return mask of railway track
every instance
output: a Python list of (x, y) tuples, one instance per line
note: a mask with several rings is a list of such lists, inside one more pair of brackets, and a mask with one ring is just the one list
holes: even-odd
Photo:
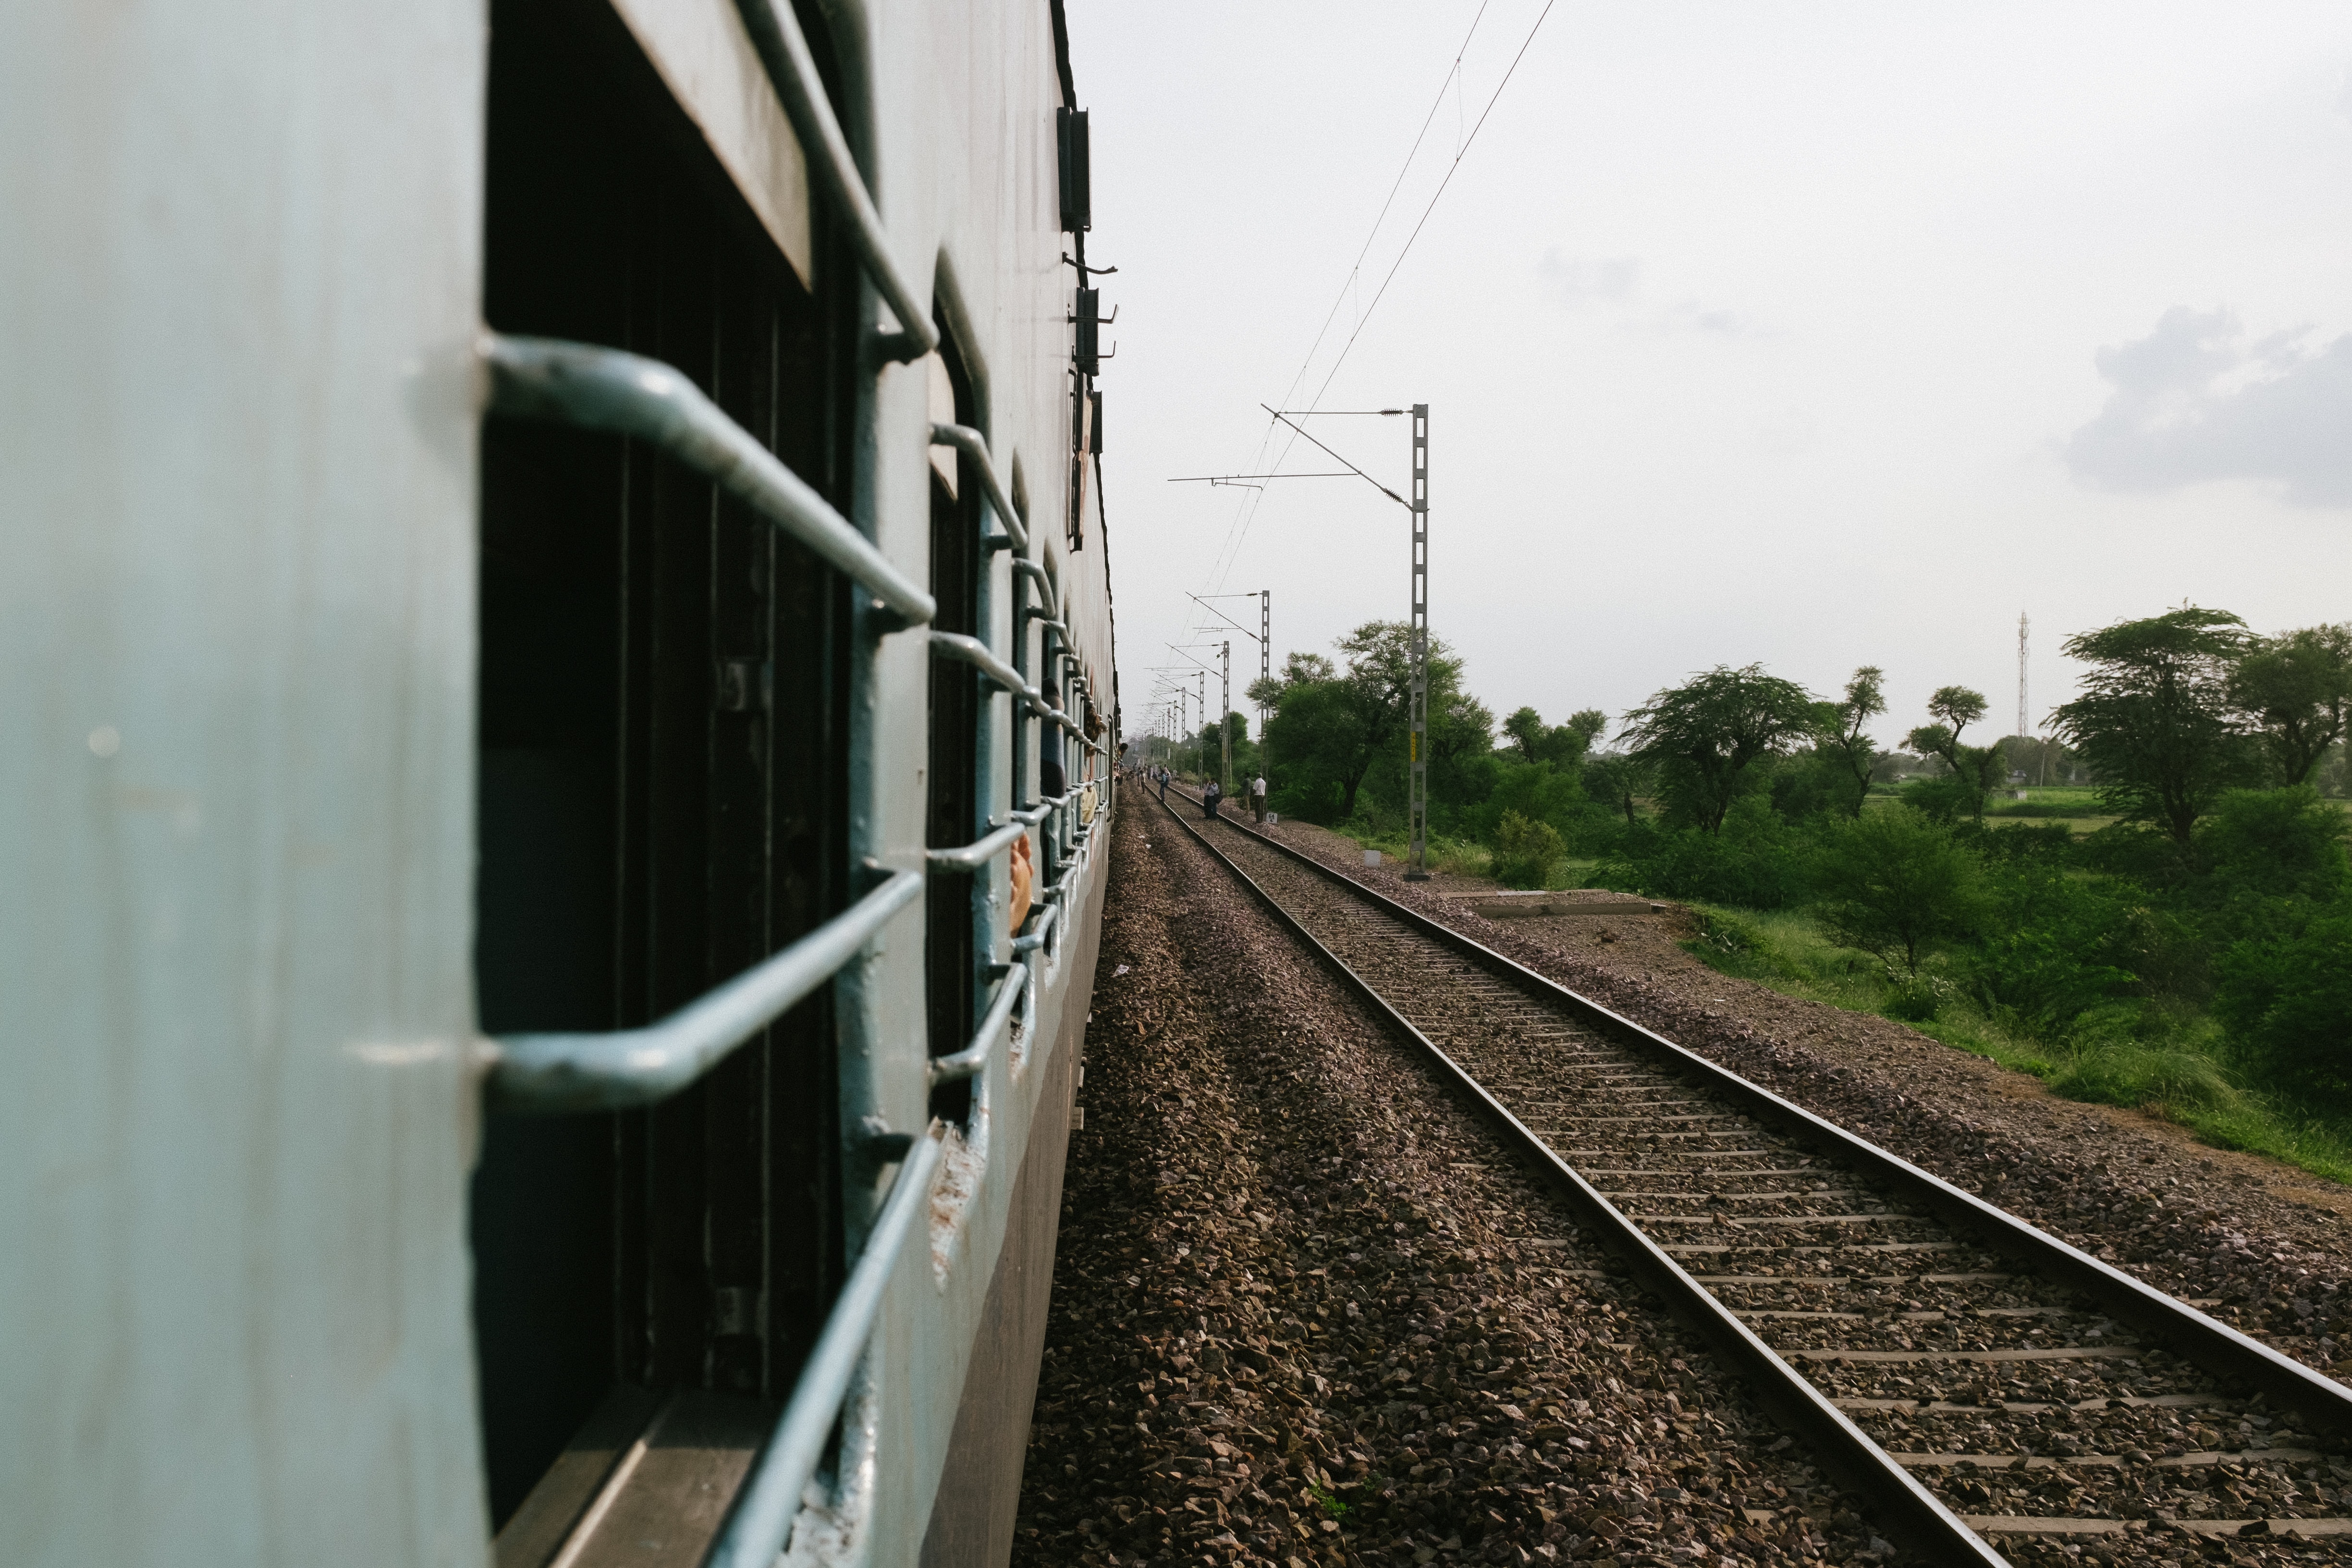
[(1746, 1375), (1760, 1400), (1872, 1503), (1895, 1543), (1930, 1561), (1990, 1563), (2050, 1555), (2177, 1557), (2200, 1550), (2279, 1560), (2352, 1555), (2352, 1392), (1999, 1209), (1243, 825), (1170, 814), (1437, 1063), (1590, 1221), (1612, 1252)]

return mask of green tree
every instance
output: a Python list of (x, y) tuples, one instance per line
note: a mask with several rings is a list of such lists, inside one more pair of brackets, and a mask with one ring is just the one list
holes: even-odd
[[(1293, 809), (1351, 818), (1356, 815), (1360, 789), (1374, 763), (1391, 752), (1401, 754), (1409, 726), (1412, 662), (1409, 623), (1377, 621), (1363, 625), (1336, 644), (1345, 666), (1338, 668), (1321, 656), (1292, 654), (1286, 661), (1283, 681), (1256, 683), (1249, 695), (1271, 711), (1265, 732), (1268, 755)], [(1439, 715), (1474, 725), (1493, 722), (1481, 704), (1474, 715), (1461, 709), (1461, 662), (1444, 643), (1433, 638), (1428, 652), (1429, 709), (1435, 730)]]
[(1588, 759), (1582, 770), (1585, 786), (1591, 797), (1622, 812), (1628, 828), (1637, 824), (1636, 807), (1639, 800), (1651, 796), (1655, 787), (1655, 769), (1647, 759), (1623, 752), (1604, 752)]
[(2228, 789), (2258, 781), (2259, 759), (2236, 718), (2229, 683), (2251, 640), (2240, 617), (2225, 612), (2189, 606), (2152, 617), (2124, 622), (2067, 638), (2063, 651), (2091, 667), (2081, 697), (2055, 710), (2056, 732), (2082, 756), (2099, 781), (2103, 804), (2122, 817), (2156, 826), (2184, 851), (2190, 847), (2197, 822)]
[(1759, 664), (1736, 669), (1719, 666), (1680, 687), (1657, 692), (1647, 704), (1624, 715), (1622, 736), (1633, 754), (1655, 765), (1665, 794), (1677, 811), (1710, 835), (1717, 834), (1749, 768), (1763, 758), (1785, 753), (1795, 742), (1811, 731), (1815, 720), (1811, 696), (1795, 683), (1766, 674)]
[(2250, 644), (2228, 679), (2231, 702), (2267, 753), (2277, 783), (2291, 785), (2308, 782), (2333, 744), (2345, 734), (2348, 710), (2352, 708), (2352, 624), (2304, 628)]
[(1968, 724), (1984, 717), (1988, 702), (1982, 695), (1963, 687), (1949, 686), (1937, 689), (1927, 705), (1936, 722), (1910, 731), (1904, 743), (1914, 751), (1942, 758), (1969, 805), (1972, 816), (1981, 822), (1985, 802), (1999, 781), (2001, 769), (2001, 747), (1998, 742), (1990, 746), (1968, 746), (1959, 739)]
[(1841, 700), (1816, 705), (1817, 753), (1823, 762), (1837, 770), (1842, 779), (1851, 780), (1850, 816), (1860, 816), (1879, 755), (1874, 740), (1864, 731), (1869, 720), (1886, 712), (1883, 690), (1884, 674), (1878, 667), (1858, 667), (1846, 684)]
[(1524, 705), (1504, 720), (1501, 729), (1518, 752), (1521, 760), (1528, 763), (1546, 763), (1560, 768), (1572, 768), (1581, 762), (1595, 734), (1606, 727), (1606, 717), (1597, 710), (1582, 710), (1563, 725), (1547, 726), (1535, 708)]
[(1866, 814), (1843, 826), (1824, 847), (1816, 870), (1821, 923), (1836, 942), (1873, 954), (1892, 973), (1897, 958), (1911, 977), (1936, 943), (1976, 930), (1986, 904), (1980, 867), (1947, 830), (1906, 805)]

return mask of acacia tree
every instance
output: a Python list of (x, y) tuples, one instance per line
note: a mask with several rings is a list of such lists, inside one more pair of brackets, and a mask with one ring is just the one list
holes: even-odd
[(1584, 785), (1593, 798), (1605, 801), (1622, 810), (1629, 827), (1635, 825), (1637, 802), (1654, 789), (1655, 769), (1649, 761), (1627, 753), (1612, 752), (1589, 757), (1582, 769)]
[(1988, 707), (1984, 695), (1962, 687), (1949, 686), (1935, 690), (1927, 704), (1928, 711), (1938, 721), (1910, 731), (1904, 743), (1915, 752), (1941, 757), (1961, 786), (1970, 792), (1971, 814), (1980, 822), (1986, 799), (1999, 781), (2002, 757), (2000, 743), (1982, 747), (1964, 745), (1959, 739), (1967, 725), (1982, 718)]
[(2236, 719), (2230, 679), (2252, 641), (2240, 617), (2222, 611), (2187, 606), (2158, 616), (2123, 622), (2068, 638), (2063, 653), (2092, 667), (2080, 698), (2055, 710), (2055, 731), (2084, 758), (2099, 780), (2102, 802), (2124, 818), (2154, 824), (2186, 850), (2197, 822), (2223, 793), (2259, 777), (2259, 757)]
[(1622, 734), (1633, 755), (1655, 766), (1666, 793), (1676, 807), (1710, 836), (1718, 833), (1748, 770), (1762, 758), (1786, 752), (1797, 740), (1811, 732), (1815, 720), (1812, 697), (1795, 683), (1766, 674), (1759, 664), (1736, 669), (1719, 666), (1680, 687), (1657, 692), (1647, 704), (1625, 714)]
[(1869, 720), (1885, 712), (1881, 668), (1859, 667), (1846, 684), (1842, 700), (1816, 705), (1817, 747), (1820, 756), (1852, 784), (1851, 816), (1861, 816), (1878, 756), (1874, 742), (1863, 729)]
[(2271, 763), (2277, 783), (2291, 785), (2307, 782), (2333, 743), (2344, 735), (2352, 701), (2352, 624), (2304, 628), (2252, 643), (2230, 673), (2229, 699), (2242, 721), (2252, 730)]
[[(1337, 791), (1339, 819), (1354, 816), (1360, 785), (1377, 760), (1399, 743), (1409, 727), (1412, 667), (1411, 626), (1404, 622), (1369, 621), (1336, 643), (1344, 668), (1319, 655), (1289, 655), (1282, 681), (1254, 683), (1249, 695), (1270, 711), (1265, 731), (1267, 752), (1283, 783), (1309, 795)], [(1428, 652), (1429, 709), (1434, 727), (1454, 718), (1477, 730), (1483, 745), (1492, 721), (1482, 705), (1465, 713), (1458, 702), (1462, 665), (1445, 644), (1432, 638)]]
[(1526, 705), (1510, 714), (1501, 724), (1502, 732), (1511, 741), (1524, 761), (1528, 763), (1548, 762), (1561, 769), (1572, 768), (1581, 762), (1595, 737), (1607, 727), (1606, 715), (1596, 710), (1580, 710), (1563, 725), (1547, 726), (1535, 708)]

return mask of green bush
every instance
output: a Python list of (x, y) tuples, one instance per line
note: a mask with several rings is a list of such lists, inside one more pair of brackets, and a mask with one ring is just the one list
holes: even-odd
[(1979, 864), (1948, 830), (1915, 809), (1901, 805), (1869, 812), (1840, 826), (1824, 847), (1814, 871), (1822, 897), (1819, 910), (1823, 927), (1837, 941), (1877, 957), (1892, 974), (1898, 960), (1906, 974), (1916, 979), (1921, 961), (1938, 942), (1976, 931), (1989, 907)]
[(2200, 1047), (2195, 1022), (2145, 1005), (2113, 1004), (2089, 1011), (2075, 1021), (2065, 1052), (2049, 1080), (2053, 1090), (2068, 1098), (2168, 1111), (2178, 1116), (2235, 1107), (2242, 1096), (2213, 1056)]
[(1922, 1023), (1936, 1021), (1954, 994), (1951, 983), (1939, 977), (1914, 974), (1892, 985), (1880, 1009), (1885, 1016), (1903, 1022)]
[(1494, 874), (1507, 888), (1538, 889), (1546, 887), (1551, 871), (1566, 852), (1561, 836), (1548, 823), (1532, 819), (1516, 811), (1505, 811), (1496, 832), (1493, 862)]
[(1932, 822), (1946, 825), (1974, 815), (1978, 798), (1975, 789), (1966, 780), (1949, 773), (1911, 781), (1901, 789), (1899, 799)]
[(2352, 1108), (2352, 910), (2339, 905), (2315, 915), (2292, 934), (2241, 940), (2220, 958), (2212, 1008), (2229, 1031), (2235, 1050), (2252, 1074), (2337, 1109)]
[(1709, 835), (1696, 827), (1669, 828), (1646, 820), (1623, 832), (1595, 870), (1595, 884), (1656, 896), (1701, 900), (1761, 910), (1778, 910), (1802, 900), (1809, 840), (1773, 811), (1768, 795), (1744, 796), (1730, 808), (1719, 835)]

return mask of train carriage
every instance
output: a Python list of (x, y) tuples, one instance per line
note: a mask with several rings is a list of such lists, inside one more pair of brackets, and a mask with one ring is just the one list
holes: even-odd
[(668, 1563), (1003, 1562), (1009, 1548), (1095, 953), (1118, 737), (1085, 135), (1058, 0), (436, 0), (369, 8), (235, 4), (15, 10), (0, 56), (0, 335), (11, 369), (1, 423), (0, 977), (11, 1091), (0, 1099), (0, 1555), (12, 1563)]

